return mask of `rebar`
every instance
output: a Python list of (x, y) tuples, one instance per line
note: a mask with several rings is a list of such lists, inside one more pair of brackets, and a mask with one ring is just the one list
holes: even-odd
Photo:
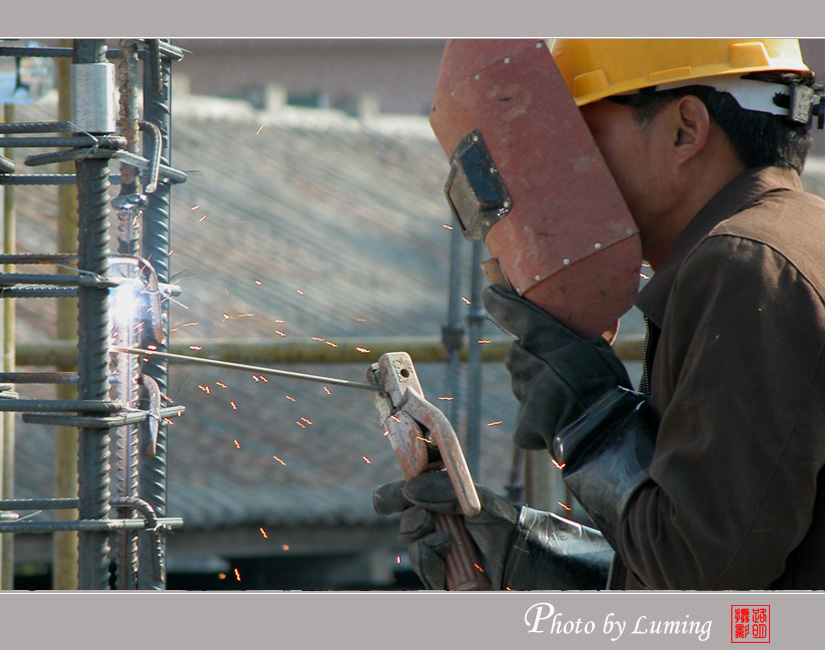
[(122, 409), (122, 405), (118, 402), (102, 399), (68, 400), (46, 400), (24, 399), (0, 399), (0, 412), (78, 412), (101, 413), (115, 413)]
[[(115, 460), (116, 498), (112, 503), (120, 503), (118, 514), (121, 518), (134, 518), (136, 514), (133, 509), (137, 502), (155, 517), (155, 512), (149, 504), (137, 498), (139, 487), (139, 445), (137, 423), (127, 423), (113, 430)], [(116, 213), (118, 225), (118, 254), (136, 256), (140, 251), (141, 219), (147, 200), (145, 195), (140, 193), (138, 167), (122, 159), (120, 167), (122, 181), (119, 195), (112, 203)], [(137, 43), (129, 38), (120, 41), (120, 58), (118, 68), (118, 79), (120, 104), (119, 119), (120, 129), (126, 139), (125, 154), (133, 157), (139, 152), (138, 85), (138, 66)], [(115, 584), (118, 589), (136, 589), (138, 585), (138, 537), (134, 532), (124, 531), (112, 535), (113, 558), (115, 567)], [(111, 356), (115, 395), (130, 409), (138, 407), (140, 363), (136, 357), (114, 352)], [(138, 341), (136, 314), (112, 318), (112, 345), (135, 345)], [(133, 283), (140, 283), (139, 272), (135, 264), (118, 264), (121, 274)], [(160, 162), (159, 157), (153, 169), (155, 183)], [(116, 291), (132, 292), (133, 286), (127, 285)]]
[[(77, 520), (49, 521), (36, 522), (32, 521), (18, 521), (0, 522), (0, 533), (50, 533), (62, 531), (80, 531), (79, 537), (81, 541), (87, 537), (92, 536), (108, 538), (108, 532), (116, 530), (147, 530), (147, 522), (142, 519), (81, 519)], [(165, 528), (174, 528), (182, 526), (183, 522), (181, 518), (173, 517), (157, 518), (157, 526)]]
[(7, 148), (27, 147), (32, 148), (41, 147), (45, 148), (58, 147), (99, 147), (111, 149), (122, 149), (126, 144), (126, 139), (120, 136), (106, 135), (94, 136), (88, 135), (59, 136), (43, 137), (24, 137), (6, 136), (0, 137), (0, 146)]
[[(20, 186), (35, 185), (76, 185), (78, 181), (76, 174), (0, 174), (0, 185), (16, 185)], [(112, 184), (120, 184), (120, 175), (109, 175), (109, 182)]]
[[(78, 269), (104, 277), (108, 276), (109, 210), (109, 172), (107, 161), (87, 159), (76, 162), (78, 186)], [(80, 287), (78, 291), (78, 393), (81, 400), (106, 400), (109, 390), (109, 373), (108, 290), (97, 287)], [(79, 430), (78, 486), (80, 520), (105, 520), (109, 514), (110, 487), (109, 482), (109, 430), (84, 427)], [(107, 589), (109, 585), (109, 542), (105, 527), (100, 530), (80, 530), (78, 547), (78, 584), (80, 589)], [(106, 45), (103, 39), (81, 39), (74, 42), (73, 62), (93, 64), (106, 61)]]
[(25, 133), (60, 133), (69, 132), (74, 130), (74, 125), (68, 121), (48, 121), (44, 122), (13, 122), (0, 124), (0, 134), (12, 133), (16, 134)]
[[(160, 151), (161, 165), (171, 165), (171, 63), (167, 58), (154, 56), (160, 53), (166, 43), (160, 40), (149, 51), (154, 53), (143, 64), (143, 109), (144, 121), (156, 125), (160, 137), (154, 148)], [(152, 261), (159, 283), (169, 284), (171, 277), (169, 257), (171, 220), (170, 187), (169, 183), (161, 183), (150, 196), (144, 215), (142, 257)], [(150, 504), (159, 517), (165, 516), (167, 500), (167, 426), (162, 422), (158, 428), (155, 456), (141, 458), (139, 486), (139, 496)], [(165, 567), (154, 568), (158, 555), (165, 555), (165, 540), (142, 531), (139, 536), (139, 565), (138, 588), (143, 589), (163, 590), (166, 582)], [(168, 383), (168, 369), (159, 358), (143, 361), (142, 370), (145, 375), (155, 380), (161, 393), (166, 394)], [(162, 302), (162, 318), (165, 342), (159, 345), (159, 352), (168, 350), (169, 318), (169, 300)], [(150, 155), (144, 142), (144, 154), (148, 159)]]

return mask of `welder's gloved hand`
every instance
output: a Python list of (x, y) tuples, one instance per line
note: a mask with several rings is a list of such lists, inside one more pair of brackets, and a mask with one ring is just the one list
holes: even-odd
[[(461, 508), (446, 470), (421, 474), (407, 481), (399, 481), (379, 486), (373, 493), (373, 507), (378, 514), (385, 515), (401, 512), (399, 540), (410, 543), (409, 554), (412, 567), (428, 589), (445, 589), (445, 558), (450, 547), (448, 533), (435, 531), (435, 513), (461, 515)], [(493, 590), (500, 588), (506, 558), (515, 537), (519, 511), (514, 505), (485, 488), (476, 486), (482, 509), (475, 517), (464, 519), (468, 532), (477, 545), (482, 566)]]
[(503, 328), (519, 338), (512, 345), (505, 359), (505, 365), (511, 375), (513, 393), (521, 404), (513, 440), (518, 446), (528, 449), (552, 449), (554, 436), (578, 417), (607, 392), (617, 387), (631, 388), (630, 381), (625, 368), (607, 341), (600, 337), (593, 341), (583, 339), (561, 324), (534, 304), (520, 297), (514, 292), (498, 286), (489, 286), (482, 294), (483, 303), (489, 315)]
[[(485, 488), (476, 486), (483, 510), (474, 517), (463, 517), (466, 528), (478, 548), (481, 564), (492, 589), (604, 589), (613, 551), (599, 532), (548, 513), (524, 507), (519, 508)], [(398, 481), (380, 486), (373, 493), (373, 502), (376, 513), (384, 515), (401, 512), (399, 540), (410, 543), (409, 556), (414, 569), (427, 588), (445, 590), (445, 558), (451, 544), (448, 534), (435, 531), (434, 513), (460, 514), (460, 506), (446, 471), (424, 473), (407, 481)]]

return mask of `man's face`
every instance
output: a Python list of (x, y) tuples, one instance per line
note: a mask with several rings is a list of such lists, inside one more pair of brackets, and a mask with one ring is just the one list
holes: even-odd
[(654, 118), (653, 122), (643, 126), (634, 117), (632, 108), (604, 100), (582, 107), (581, 112), (609, 169), (613, 176), (644, 238), (646, 230), (653, 227), (665, 208), (667, 201), (667, 179), (662, 136)]

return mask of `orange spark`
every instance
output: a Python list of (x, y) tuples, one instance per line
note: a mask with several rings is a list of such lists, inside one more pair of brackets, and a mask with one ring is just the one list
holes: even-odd
[(189, 348), (190, 349), (194, 351), (198, 351), (202, 350), (202, 346), (194, 345), (190, 345)]
[(237, 406), (235, 402), (234, 401), (230, 401), (230, 404), (233, 410), (237, 410)]
[(478, 342), (480, 344), (489, 344), (493, 342), (489, 339), (479, 339)]
[(268, 535), (264, 528), (262, 527), (258, 528), (265, 539), (268, 539)]
[(245, 318), (252, 317), (256, 314), (252, 313), (244, 313), (238, 315), (238, 318)]
[(258, 377), (256, 375), (252, 375), (253, 379), (255, 382), (259, 382), (260, 381)]
[(439, 398), (438, 399), (442, 401), (451, 401), (455, 398), (451, 396), (439, 396)]
[(255, 284), (258, 286), (262, 286), (262, 282), (259, 280), (255, 280), (254, 283)]
[(286, 321), (283, 319), (275, 319), (274, 322), (276, 324), (282, 324)]
[(261, 125), (256, 132), (256, 135), (259, 135), (262, 131), (264, 129), (265, 125)]
[(204, 392), (210, 395), (211, 391), (208, 385), (203, 385), (199, 384), (198, 387)]
[(565, 504), (560, 501), (557, 501), (558, 505), (560, 506), (567, 511), (571, 511), (572, 509), (571, 507)]
[(361, 318), (357, 318), (356, 321), (361, 323), (366, 322), (366, 319)]
[(222, 572), (218, 574), (219, 579), (222, 580), (226, 579), (226, 577), (227, 577), (225, 573)]
[(235, 576), (237, 581), (240, 582), (241, 580), (240, 574), (238, 568), (234, 568), (234, 570)]
[(298, 295), (303, 296), (304, 294), (304, 292), (302, 290), (298, 289), (296, 289), (296, 293), (297, 291)]
[(479, 572), (484, 573), (484, 570), (478, 563), (474, 563), (475, 568), (476, 568)]
[(264, 382), (264, 383), (268, 383), (268, 380), (266, 376), (262, 375), (260, 375), (260, 380)]
[(337, 348), (338, 346), (338, 345), (330, 341), (325, 341), (326, 345), (331, 346), (329, 347)]
[(355, 350), (362, 354), (366, 354), (370, 353), (370, 350), (365, 348), (360, 347), (356, 347)]
[(312, 337), (312, 340), (315, 341), (319, 342), (323, 342), (325, 339), (321, 337)]
[(289, 395), (285, 395), (286, 399), (291, 400), (289, 401), (295, 402), (296, 400), (296, 399)]
[(555, 459), (551, 458), (551, 461), (556, 468), (560, 470), (561, 470), (565, 467), (565, 463), (558, 463)]
[(324, 385), (323, 389), (327, 395), (331, 395), (331, 392), (329, 388), (325, 386)]
[(299, 418), (304, 422), (309, 425), (312, 425), (312, 421), (304, 417)]
[(471, 301), (465, 297), (463, 295), (462, 298), (461, 298), (464, 303), (468, 305), (471, 305)]
[(400, 565), (401, 563), (401, 559), (400, 555), (396, 557), (396, 563)]
[(273, 455), (273, 458), (278, 462), (284, 466), (286, 466), (286, 463), (282, 459), (277, 456)]
[(296, 421), (296, 424), (302, 428), (302, 429), (306, 429), (306, 425), (305, 425), (300, 421)]
[(228, 320), (232, 318), (233, 317), (225, 313), (223, 313), (223, 316), (224, 320)]
[(448, 224), (442, 224), (442, 227), (446, 229), (447, 230), (451, 231), (453, 230), (453, 226)]
[(496, 420), (498, 421), (493, 421), (488, 423), (487, 426), (496, 426), (502, 424), (502, 420)]
[(364, 455), (362, 455), (362, 457), (367, 464), (371, 464), (371, 460), (367, 457)]
[(273, 331), (278, 335), (282, 337), (284, 337), (287, 335), (282, 331), (277, 329)]
[(200, 207), (200, 205), (198, 203), (190, 208), (191, 211), (197, 211)]
[(240, 442), (236, 439), (234, 439), (234, 443), (237, 449), (240, 449), (241, 447)]
[(282, 546), (282, 550), (287, 551), (288, 551), (290, 547), (289, 546), (288, 544), (283, 544)]
[(200, 223), (204, 221), (207, 217), (207, 215), (205, 214), (199, 219), (198, 223)]
[(226, 389), (227, 387), (227, 385), (225, 383), (218, 381), (215, 383), (220, 387)]

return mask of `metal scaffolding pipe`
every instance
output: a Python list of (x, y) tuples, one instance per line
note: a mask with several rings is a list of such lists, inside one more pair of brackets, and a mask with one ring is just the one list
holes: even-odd
[(468, 386), (466, 402), (466, 461), (475, 481), (479, 481), (481, 450), (481, 412), (482, 390), (482, 343), (483, 329), (486, 313), (481, 303), (481, 294), (484, 283), (481, 265), (485, 246), (480, 240), (472, 243), (472, 260), (470, 310), (468, 316), (468, 361), (467, 376)]
[[(447, 358), (447, 352), (440, 337), (434, 336), (412, 337), (340, 338), (335, 340), (336, 348), (310, 341), (274, 342), (270, 339), (260, 340), (202, 340), (195, 350), (191, 342), (172, 341), (167, 348), (171, 353), (238, 363), (269, 363), (282, 365), (303, 364), (374, 363), (385, 352), (407, 351), (416, 363), (443, 363)], [(57, 365), (74, 365), (76, 358), (76, 349), (72, 341), (49, 340), (40, 342), (17, 342), (16, 361), (19, 366), (49, 367)], [(508, 336), (487, 337), (490, 342), (480, 346), (482, 362), (502, 362), (513, 340)], [(643, 337), (619, 338), (613, 347), (620, 359), (626, 362), (642, 360)], [(458, 355), (459, 360), (468, 358), (468, 347), (465, 343)]]

